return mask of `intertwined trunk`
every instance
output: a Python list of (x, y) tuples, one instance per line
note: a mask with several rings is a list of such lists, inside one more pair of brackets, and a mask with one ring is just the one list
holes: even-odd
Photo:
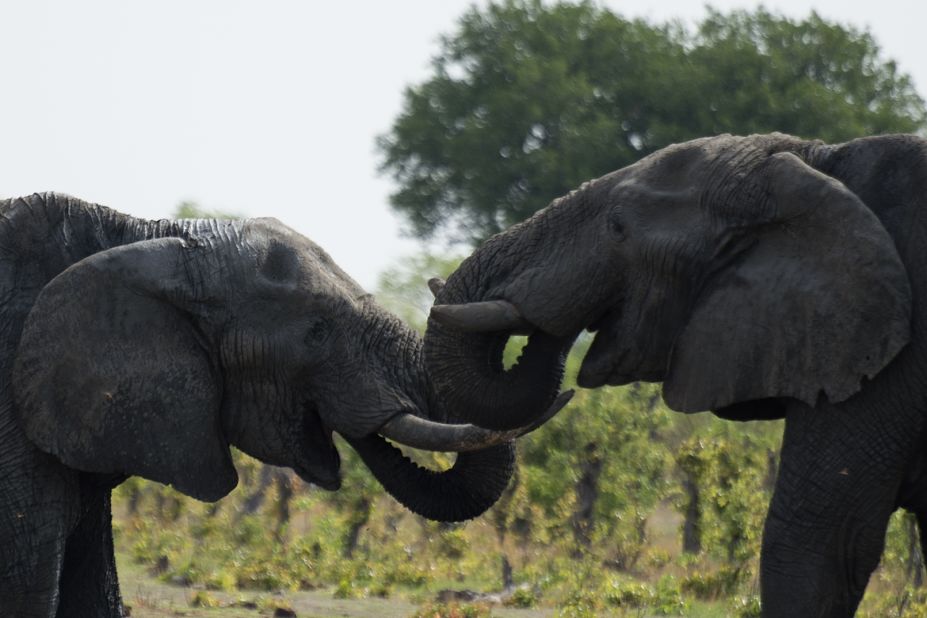
[[(400, 450), (377, 434), (361, 438), (345, 437), (384, 488), (398, 501), (412, 511), (427, 518), (440, 521), (462, 521), (478, 516), (493, 505), (508, 485), (514, 469), (514, 446), (510, 443), (459, 454), (453, 467), (445, 471), (434, 471), (421, 467), (402, 454)], [(434, 390), (424, 365), (423, 344), (419, 335), (395, 317), (378, 310), (377, 315), (370, 318), (372, 326), (367, 329), (368, 354), (373, 358), (376, 366), (385, 368), (387, 382), (416, 406), (416, 413), (430, 420), (442, 421), (449, 417), (442, 401)]]
[[(461, 331), (430, 318), (428, 324), (425, 341), (425, 362), (434, 387), (447, 409), (450, 418), (494, 429), (511, 429), (529, 424), (544, 413), (558, 395), (566, 355), (573, 340), (573, 336), (561, 337), (537, 330), (531, 333), (518, 361), (507, 370), (503, 364), (503, 351), (512, 332), (471, 333)], [(515, 251), (506, 236), (494, 239), (474, 255), (463, 262), (436, 297), (435, 304), (458, 305), (498, 299), (488, 290), (494, 283), (492, 273), (484, 272), (481, 265), (487, 255)]]
[(429, 519), (449, 522), (464, 521), (480, 515), (497, 501), (505, 489), (514, 469), (514, 445), (504, 444), (479, 451), (459, 454), (452, 468), (440, 472), (421, 467), (402, 454), (400, 450), (379, 436), (370, 436), (361, 439), (347, 438), (349, 442), (384, 488), (399, 502), (414, 512)]

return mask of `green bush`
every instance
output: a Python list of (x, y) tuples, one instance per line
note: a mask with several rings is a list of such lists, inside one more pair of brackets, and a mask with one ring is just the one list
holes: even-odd
[(648, 607), (656, 595), (654, 589), (644, 582), (630, 581), (622, 581), (614, 580), (609, 583), (604, 592), (604, 599), (607, 604), (614, 607), (632, 608), (634, 609)]
[(520, 608), (531, 608), (537, 605), (538, 601), (538, 598), (536, 594), (531, 588), (522, 586), (515, 589), (510, 597), (504, 603), (506, 606)]
[(754, 594), (752, 595), (736, 597), (731, 606), (732, 615), (738, 618), (760, 618), (761, 614), (761, 606), (759, 597)]
[(742, 570), (724, 566), (713, 573), (698, 572), (687, 575), (681, 583), (680, 587), (684, 593), (692, 595), (701, 600), (715, 600), (732, 595), (738, 588), (741, 582)]
[(689, 607), (687, 602), (682, 597), (679, 582), (671, 575), (664, 575), (657, 583), (653, 600), (651, 604), (652, 609), (659, 615), (680, 615), (686, 613)]

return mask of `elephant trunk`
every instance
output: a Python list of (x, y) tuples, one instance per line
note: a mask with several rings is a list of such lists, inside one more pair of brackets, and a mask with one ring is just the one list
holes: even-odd
[(403, 455), (401, 451), (377, 434), (363, 438), (346, 438), (384, 488), (399, 502), (412, 511), (429, 519), (448, 522), (464, 521), (479, 516), (495, 503), (506, 488), (514, 470), (515, 460), (513, 443), (508, 443), (473, 452), (459, 453), (453, 467), (441, 473), (419, 466)]
[[(399, 502), (415, 513), (430, 519), (442, 521), (463, 521), (478, 516), (495, 503), (507, 486), (514, 470), (514, 444), (509, 436), (489, 436), (487, 448), (459, 452), (454, 466), (446, 471), (434, 471), (421, 467), (406, 457), (382, 436), (398, 439), (392, 432), (401, 414), (380, 426), (379, 432), (362, 437), (344, 436), (383, 487)], [(376, 339), (369, 348), (376, 359), (375, 366), (384, 367), (388, 374), (383, 376), (396, 391), (402, 394), (412, 407), (404, 411), (407, 416), (415, 415), (429, 422), (420, 424), (425, 434), (440, 433), (442, 423), (449, 415), (434, 390), (424, 366), (422, 338), (394, 316), (378, 312), (374, 327), (367, 331)], [(443, 426), (451, 434), (459, 434), (466, 426)], [(465, 449), (469, 439), (456, 440), (456, 448)], [(480, 436), (489, 433), (474, 427)], [(433, 446), (434, 450), (452, 450)], [(409, 441), (408, 446), (422, 446)]]
[(506, 430), (531, 424), (547, 410), (557, 397), (563, 374), (565, 359), (570, 342), (540, 331), (532, 333), (517, 363), (506, 371), (503, 363), (503, 352), (510, 335), (506, 332), (477, 334), (461, 332), (430, 320), (426, 342), (426, 357), (435, 388), (448, 410), (449, 418), (453, 420), (464, 420), (489, 429)]
[[(503, 352), (510, 336), (531, 329), (510, 304), (500, 301), (487, 291), (491, 286), (481, 272), (480, 261), (485, 255), (511, 251), (508, 234), (494, 238), (473, 256), (467, 259), (440, 290), (435, 301), (436, 305), (478, 308), (484, 317), (459, 316), (464, 319), (478, 322), (481, 332), (457, 327), (452, 319), (436, 319), (434, 309), (428, 323), (425, 340), (425, 361), (433, 387), (445, 406), (451, 420), (461, 420), (492, 429), (509, 429), (533, 423), (548, 409), (557, 396), (562, 378), (566, 356), (573, 341), (573, 336), (561, 337), (536, 329), (530, 332), (527, 343), (515, 365), (508, 369), (503, 366)], [(501, 330), (493, 330), (496, 323)]]

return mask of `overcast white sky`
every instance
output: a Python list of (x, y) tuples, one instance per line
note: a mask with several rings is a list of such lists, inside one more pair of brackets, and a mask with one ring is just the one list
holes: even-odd
[[(399, 236), (400, 223), (387, 206), (392, 181), (377, 175), (374, 137), (386, 131), (399, 110), (404, 86), (427, 78), (429, 60), (438, 50), (438, 35), (451, 31), (458, 16), (474, 3), (469, 0), (369, 0), (365, 1), (199, 0), (2, 0), (0, 16), (0, 198), (48, 190), (62, 191), (142, 217), (166, 218), (181, 200), (194, 200), (207, 208), (234, 211), (250, 216), (275, 216), (320, 244), (367, 289), (374, 289), (379, 272), (403, 255), (415, 253), (419, 243)], [(764, 6), (799, 18), (813, 9), (826, 18), (872, 30), (884, 52), (913, 77), (923, 97), (927, 92), (927, 63), (924, 40), (927, 6), (922, 0), (859, 2), (851, 0), (776, 0)], [(628, 17), (699, 19), (704, 13), (703, 4), (687, 0), (614, 0), (602, 3)], [(710, 4), (721, 9), (759, 6), (757, 2), (718, 0)]]

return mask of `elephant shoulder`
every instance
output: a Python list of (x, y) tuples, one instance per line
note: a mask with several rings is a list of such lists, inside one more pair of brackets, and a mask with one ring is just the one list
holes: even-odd
[(45, 284), (66, 266), (58, 267), (57, 260), (49, 259), (51, 244), (63, 216), (60, 202), (68, 197), (52, 193), (36, 193), (32, 195), (5, 200), (0, 206), (0, 301), (6, 314), (3, 319), (9, 321), (9, 312), (17, 313), (28, 310), (38, 293)]
[(88, 238), (84, 230), (77, 228), (72, 222), (91, 215), (93, 205), (62, 193), (47, 192), (3, 200), (0, 204), (0, 356), (0, 366), (5, 365), (17, 344), (22, 324), (45, 285), (72, 264), (102, 248), (97, 234)]
[(861, 199), (880, 220), (894, 240), (903, 260), (908, 263), (913, 259), (919, 261), (920, 256), (910, 253), (908, 249), (916, 251), (927, 241), (927, 139), (914, 135), (888, 135), (862, 138), (828, 148), (826, 156), (814, 163), (821, 171), (837, 179)]
[(927, 139), (914, 135), (890, 135), (857, 139), (833, 148), (824, 164), (824, 172), (838, 179), (865, 202), (878, 216), (902, 208), (914, 206), (921, 208), (927, 207)]

